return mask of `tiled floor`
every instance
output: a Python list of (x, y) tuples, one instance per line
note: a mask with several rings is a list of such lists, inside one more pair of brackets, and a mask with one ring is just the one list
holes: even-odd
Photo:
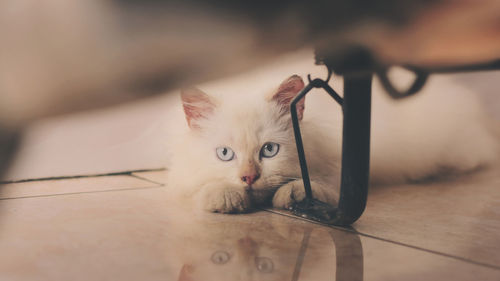
[[(31, 178), (69, 176), (62, 179), (17, 182), (0, 186), (0, 280), (178, 280), (183, 281), (206, 280), (486, 280), (500, 280), (500, 163), (490, 169), (454, 180), (433, 183), (371, 188), (365, 214), (349, 229), (339, 229), (293, 218), (283, 211), (267, 210), (245, 215), (223, 215), (199, 213), (169, 200), (170, 189), (165, 185), (166, 171), (154, 171), (97, 176), (88, 175), (165, 166), (168, 112), (181, 109), (176, 95), (166, 95), (149, 100), (66, 116), (53, 117), (33, 123), (24, 134), (23, 144), (5, 179), (13, 181)], [(450, 74), (453, 83), (475, 92), (491, 118), (500, 121), (500, 71)], [(282, 80), (281, 74), (304, 73), (303, 59), (313, 63), (313, 56), (308, 53), (297, 53), (298, 64), (271, 63), (271, 74), (262, 71), (260, 81), (275, 83)], [(325, 75), (324, 69), (319, 67), (312, 77)], [(224, 86), (229, 82), (223, 79), (218, 82)], [(242, 84), (247, 87), (248, 79)]]
[(500, 175), (497, 169), (491, 169), (453, 181), (422, 185), (412, 185), (372, 188), (366, 213), (351, 229), (340, 229), (292, 218), (283, 213), (267, 210), (245, 215), (226, 215), (201, 213), (169, 201), (169, 187), (162, 185), (167, 175), (165, 171), (155, 171), (119, 175), (13, 183), (0, 187), (0, 280), (286, 280), (500, 280)]

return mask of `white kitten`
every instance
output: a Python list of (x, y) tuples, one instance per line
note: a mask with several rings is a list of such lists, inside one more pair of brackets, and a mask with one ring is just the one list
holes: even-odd
[[(176, 122), (169, 130), (174, 133), (169, 144), (171, 151), (171, 163), (169, 167), (168, 186), (182, 198), (198, 201), (203, 209), (214, 212), (231, 213), (248, 211), (255, 206), (272, 203), (274, 207), (285, 208), (305, 197), (288, 105), (291, 100), (305, 85), (297, 74), (285, 79), (275, 90), (268, 92), (262, 90), (270, 86), (269, 72), (266, 76), (242, 76), (222, 87), (216, 86), (209, 95), (196, 88), (183, 89), (181, 97), (186, 120)], [(463, 171), (473, 170), (496, 158), (498, 141), (489, 134), (485, 127), (481, 109), (473, 94), (455, 86), (444, 78), (432, 79), (422, 93), (402, 101), (394, 101), (387, 98), (378, 82), (374, 81), (373, 91), (371, 173), (372, 182), (397, 182), (419, 179), (438, 174), (444, 170)], [(334, 203), (339, 186), (342, 128), (341, 108), (320, 89), (307, 95), (307, 102), (301, 101), (297, 106), (314, 197), (325, 202)], [(304, 69), (304, 61), (293, 65), (298, 69)]]

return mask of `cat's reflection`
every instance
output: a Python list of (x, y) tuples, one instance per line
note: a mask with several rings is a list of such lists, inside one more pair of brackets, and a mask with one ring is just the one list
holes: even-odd
[(223, 216), (215, 214), (206, 214), (178, 220), (175, 226), (175, 234), (171, 234), (169, 248), (169, 263), (176, 275), (177, 280), (184, 281), (208, 280), (332, 280), (336, 275), (338, 280), (362, 280), (363, 258), (361, 244), (358, 236), (352, 233), (321, 227), (298, 220), (290, 219), (267, 213), (258, 213), (247, 216)]

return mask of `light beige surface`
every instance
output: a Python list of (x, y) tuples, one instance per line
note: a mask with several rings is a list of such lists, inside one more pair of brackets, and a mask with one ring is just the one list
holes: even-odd
[(177, 96), (171, 95), (166, 95), (133, 103), (70, 115), (55, 117), (35, 122), (26, 129), (23, 137), (22, 144), (4, 180), (17, 180), (38, 178), (110, 173), (134, 170), (152, 169), (164, 167), (166, 156), (166, 116), (169, 106)]
[[(479, 265), (475, 260), (468, 261), (428, 251), (440, 249), (435, 241), (440, 225), (427, 225), (409, 241), (416, 243), (427, 240), (427, 250), (417, 249), (384, 240), (324, 226), (264, 211), (243, 215), (228, 215), (201, 213), (192, 210), (191, 206), (178, 206), (168, 198), (168, 187), (152, 184), (150, 180), (163, 181), (165, 175), (164, 171), (137, 173), (146, 180), (141, 180), (134, 176), (121, 176), (86, 178), (88, 192), (75, 194), (59, 194), (62, 188), (78, 188), (83, 183), (73, 180), (46, 181), (36, 182), (49, 193), (53, 190), (53, 196), (0, 200), (0, 280), (238, 280), (292, 280), (295, 275), (300, 280), (335, 280), (365, 280), (499, 280), (500, 267)], [(401, 219), (392, 218), (383, 224), (373, 218), (383, 207), (371, 204), (365, 217), (354, 226), (358, 230), (369, 227), (378, 231), (400, 223), (407, 214), (401, 210)], [(448, 246), (483, 249), (496, 245), (486, 237), (485, 243), (469, 240), (457, 241), (451, 233), (439, 233)], [(471, 213), (471, 219), (485, 222), (483, 230), (495, 231), (493, 217), (484, 218)], [(31, 182), (16, 184), (16, 190), (23, 190), (25, 195), (38, 194)], [(411, 223), (404, 232), (401, 227), (393, 226), (392, 230), (404, 236), (417, 231)], [(110, 182), (134, 189), (99, 192), (110, 188)], [(397, 190), (387, 188), (393, 193), (406, 193), (404, 187)], [(483, 238), (479, 234), (475, 239)]]
[(500, 268), (500, 166), (496, 165), (488, 170), (467, 176), (463, 176), (455, 180), (422, 184), (405, 185), (399, 186), (373, 187), (369, 194), (366, 211), (359, 221), (353, 226), (359, 232), (447, 254), (493, 266)]
[[(488, 169), (467, 175), (463, 175), (458, 178), (426, 183), (388, 186), (374, 186), (370, 187), (366, 209), (361, 218), (353, 224), (353, 230), (357, 233), (455, 258), (494, 268), (500, 269), (500, 165), (496, 164)], [(289, 211), (273, 210), (273, 212), (290, 215)]]
[(47, 196), (61, 194), (67, 194), (88, 192), (105, 191), (140, 188), (157, 186), (159, 185), (153, 183), (144, 181), (137, 178), (125, 175), (119, 175), (115, 176), (95, 177), (86, 177), (82, 178), (45, 180), (14, 183), (8, 183), (0, 186), (0, 199), (10, 199), (26, 197), (30, 197)]
[[(356, 232), (431, 251), (495, 268), (500, 268), (500, 165), (496, 164), (490, 168), (457, 178), (430, 183), (371, 187), (366, 209), (363, 215), (353, 226)], [(146, 178), (155, 179), (163, 183), (166, 176), (166, 172), (151, 172), (141, 175)], [(277, 210), (272, 211), (289, 215), (288, 212)]]

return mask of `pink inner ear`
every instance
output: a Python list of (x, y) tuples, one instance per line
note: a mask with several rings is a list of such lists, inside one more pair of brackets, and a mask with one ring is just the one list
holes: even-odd
[(215, 105), (211, 100), (209, 96), (204, 93), (200, 90), (195, 88), (190, 88), (186, 89), (181, 89), (181, 98), (183, 103), (183, 107), (188, 125), (191, 128), (199, 128), (199, 127), (195, 120), (206, 118), (213, 112)]
[[(277, 101), (284, 111), (285, 112), (289, 112), (289, 107), (292, 100), (304, 87), (304, 83), (301, 77), (297, 75), (293, 75), (282, 82), (277, 91), (273, 96), (273, 100)], [(305, 108), (305, 96), (296, 104), (297, 114), (300, 121), (303, 117), (303, 113)]]

